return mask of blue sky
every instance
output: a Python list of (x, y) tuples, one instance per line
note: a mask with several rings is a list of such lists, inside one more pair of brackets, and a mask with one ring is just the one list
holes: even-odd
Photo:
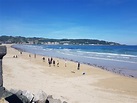
[(56, 38), (83, 38), (96, 39), (110, 41), (118, 42), (124, 44), (132, 44), (137, 45), (137, 0), (0, 0), (0, 35), (22, 36), (29, 37), (33, 37)]

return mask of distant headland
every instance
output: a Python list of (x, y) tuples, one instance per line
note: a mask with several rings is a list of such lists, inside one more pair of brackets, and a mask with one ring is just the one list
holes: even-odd
[(10, 44), (14, 43), (19, 44), (42, 44), (55, 45), (59, 44), (64, 45), (121, 45), (121, 44), (114, 42), (110, 42), (102, 40), (92, 39), (52, 39), (37, 37), (30, 37), (14, 36), (0, 36), (0, 44), (3, 43)]

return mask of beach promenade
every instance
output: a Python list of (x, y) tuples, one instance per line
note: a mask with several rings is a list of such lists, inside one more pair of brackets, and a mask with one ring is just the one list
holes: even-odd
[[(137, 79), (128, 77), (121, 76), (117, 74), (112, 73), (108, 71), (103, 70), (99, 68), (83, 64), (80, 64), (80, 70), (77, 70), (77, 63), (75, 62), (62, 60), (57, 58), (53, 58), (56, 62), (59, 61), (59, 67), (56, 66), (58, 65), (52, 66), (54, 65), (49, 66), (48, 61), (48, 57), (45, 57), (45, 61), (42, 60), (43, 56), (36, 55), (28, 53), (23, 52), (22, 54), (17, 50), (14, 49), (9, 46), (11, 45), (6, 45), (7, 47), (7, 54), (3, 59), (3, 85), (6, 89), (10, 90), (11, 88), (14, 89), (27, 90), (33, 93), (37, 93), (40, 90), (42, 90), (49, 95), (51, 95), (55, 98), (58, 98), (69, 103), (137, 103)], [(16, 56), (17, 54), (17, 58), (13, 58), (13, 56)]]

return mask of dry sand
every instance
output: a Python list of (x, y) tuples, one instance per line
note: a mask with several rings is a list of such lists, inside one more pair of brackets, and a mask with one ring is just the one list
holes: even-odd
[[(67, 67), (65, 67), (65, 61), (60, 59), (54, 58), (56, 61), (59, 60), (59, 67), (55, 66), (54, 68), (53, 64), (50, 68), (47, 62), (48, 57), (44, 57), (46, 58), (45, 62), (42, 61), (42, 56), (38, 56), (38, 54), (35, 59), (33, 54), (32, 53), (30, 58), (28, 53), (23, 52), (23, 54), (20, 54), (19, 51), (14, 49), (9, 46), (11, 45), (6, 45), (7, 47), (7, 55), (4, 57), (3, 62), (3, 71), (4, 87), (6, 87), (9, 91), (11, 88), (16, 89), (27, 90), (33, 93), (37, 93), (39, 90), (43, 90), (45, 92), (49, 95), (53, 95), (54, 98), (56, 98), (67, 101), (69, 103), (137, 103), (137, 79), (133, 78), (126, 77), (103, 70), (99, 68), (94, 67), (83, 64), (81, 64), (80, 70), (77, 70), (77, 63), (69, 61), (67, 61)], [(18, 56), (18, 58), (13, 58), (14, 54)], [(85, 75), (82, 75), (83, 72), (85, 72)]]

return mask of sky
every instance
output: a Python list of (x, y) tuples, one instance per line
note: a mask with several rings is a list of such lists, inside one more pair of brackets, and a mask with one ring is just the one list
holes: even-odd
[(94, 39), (110, 41), (117, 42), (122, 44), (137, 45), (137, 0), (0, 0), (0, 36), (2, 35), (15, 36), (34, 37), (38, 37), (51, 38), (60, 39), (64, 38), (73, 39)]

